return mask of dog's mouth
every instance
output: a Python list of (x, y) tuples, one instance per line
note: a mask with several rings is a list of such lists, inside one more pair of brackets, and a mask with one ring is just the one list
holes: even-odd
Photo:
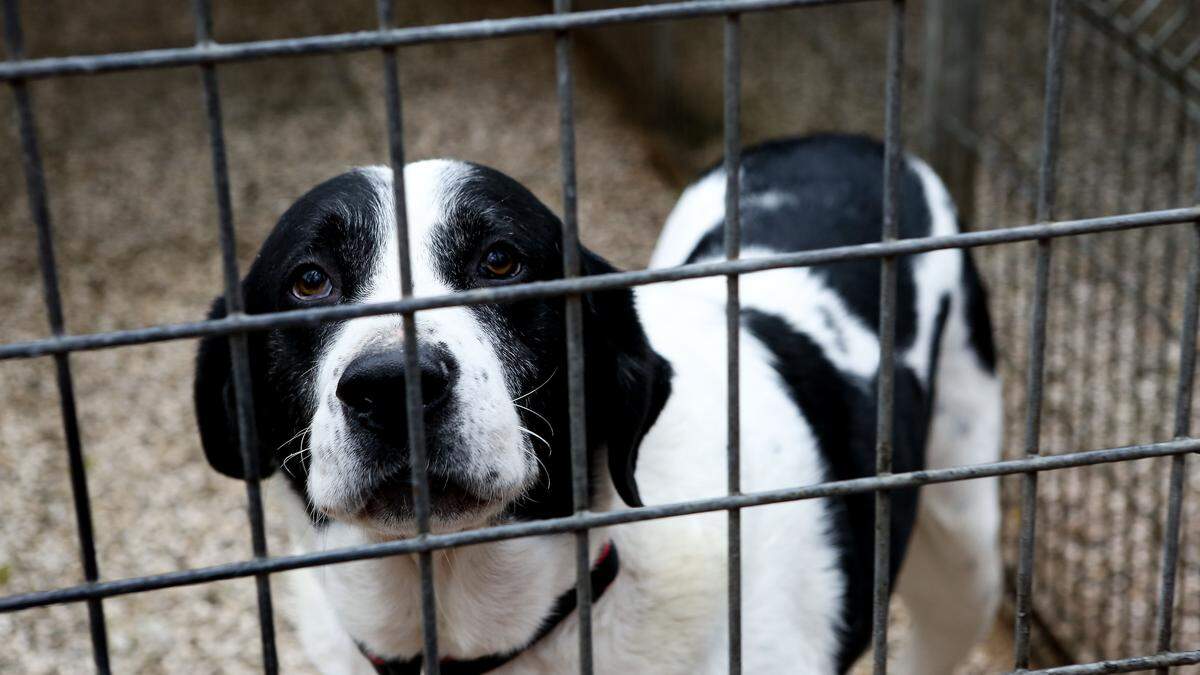
[[(414, 495), (411, 472), (406, 468), (378, 481), (366, 492), (359, 515), (369, 518), (392, 518), (398, 516), (415, 516)], [(434, 517), (451, 519), (486, 508), (489, 502), (451, 476), (428, 474), (427, 479), (430, 513)]]
[[(416, 533), (416, 513), (411, 472), (405, 467), (381, 473), (360, 486), (355, 497), (337, 506), (318, 507), (324, 514), (337, 520), (366, 527), (388, 537), (412, 535)], [(438, 532), (459, 530), (484, 522), (503, 509), (503, 504), (494, 499), (481, 496), (458, 478), (430, 472), (427, 476), (429, 510), (431, 529)]]

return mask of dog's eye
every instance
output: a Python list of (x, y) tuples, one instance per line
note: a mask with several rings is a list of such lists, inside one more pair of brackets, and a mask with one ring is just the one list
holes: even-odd
[(484, 276), (495, 279), (506, 279), (514, 277), (521, 271), (522, 267), (514, 252), (506, 246), (498, 245), (485, 252), (480, 264), (480, 271)]
[(298, 299), (304, 301), (310, 301), (323, 299), (329, 297), (333, 288), (332, 283), (328, 275), (318, 267), (310, 265), (302, 268), (295, 274), (291, 292)]

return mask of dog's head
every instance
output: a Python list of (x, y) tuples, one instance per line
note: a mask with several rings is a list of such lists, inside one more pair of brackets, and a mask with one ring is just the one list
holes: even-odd
[[(567, 515), (572, 510), (564, 299), (553, 298), (418, 312), (416, 324), (433, 529), (445, 532), (504, 519)], [(406, 406), (406, 364), (402, 318), (392, 315), (251, 333), (248, 338), (259, 459), (264, 475), (282, 467), (317, 519), (332, 518), (398, 537), (413, 532)], [(562, 277), (561, 221), (522, 185), (495, 170), (473, 164), (437, 160), (411, 164), (404, 169), (414, 295), (423, 296)], [(353, 170), (317, 186), (288, 209), (269, 236), (241, 285), (248, 313), (397, 300), (401, 289), (391, 170), (381, 168)], [(631, 506), (640, 503), (634, 475), (638, 446), (669, 393), (670, 367), (650, 348), (638, 320), (630, 290), (589, 293), (583, 298), (588, 446), (592, 486), (608, 474), (617, 493)], [(213, 468), (232, 477), (243, 476), (228, 338), (211, 336), (200, 344), (195, 384), (196, 409), (204, 450)], [(581, 248), (583, 274), (614, 271), (603, 259)], [(218, 298), (210, 316), (224, 316), (226, 304)]]

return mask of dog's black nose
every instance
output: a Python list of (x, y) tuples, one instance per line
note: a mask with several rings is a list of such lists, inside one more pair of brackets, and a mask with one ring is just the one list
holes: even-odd
[[(342, 374), (336, 392), (352, 419), (362, 426), (402, 444), (407, 440), (406, 374), (404, 353), (400, 349), (367, 354), (354, 359)], [(418, 360), (421, 372), (422, 401), (426, 416), (441, 410), (447, 403), (458, 372), (457, 366), (448, 353), (439, 349), (422, 349)]]

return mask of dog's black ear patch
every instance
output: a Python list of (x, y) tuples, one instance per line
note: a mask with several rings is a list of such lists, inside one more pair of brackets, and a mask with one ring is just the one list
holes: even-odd
[[(204, 337), (199, 344), (194, 383), (194, 399), (197, 422), (204, 452), (212, 468), (227, 476), (240, 479), (247, 477), (240, 449), (236, 406), (229, 341), (226, 335)], [(273, 457), (254, 439), (259, 457), (260, 477), (266, 477), (274, 471)], [(223, 318), (226, 314), (226, 305), (223, 296), (215, 300), (208, 316), (209, 320)]]
[[(652, 349), (641, 326), (631, 289), (623, 288), (586, 294), (584, 298), (584, 325), (587, 383), (587, 426), (594, 445), (601, 444), (606, 448), (609, 471), (616, 490), (624, 502), (631, 506), (642, 506), (635, 478), (639, 447), (645, 434), (657, 419), (670, 393), (671, 368), (667, 361)], [(584, 276), (618, 271), (603, 259), (586, 249), (581, 249), (581, 263)]]

